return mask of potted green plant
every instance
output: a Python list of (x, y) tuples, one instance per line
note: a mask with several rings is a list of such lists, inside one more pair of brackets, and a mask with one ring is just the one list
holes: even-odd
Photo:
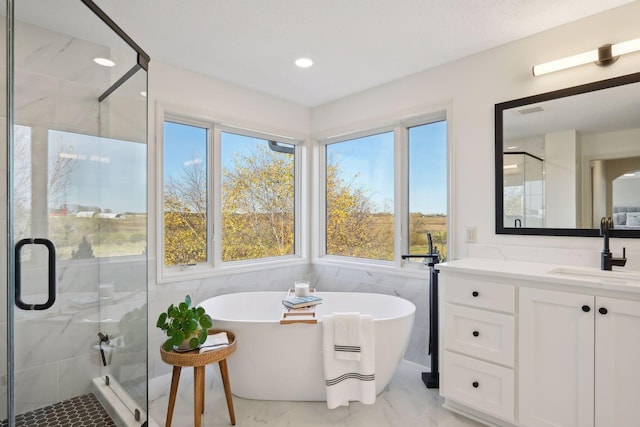
[(212, 320), (203, 307), (191, 307), (191, 297), (186, 295), (185, 300), (176, 306), (172, 304), (168, 307), (167, 311), (160, 314), (156, 326), (164, 331), (169, 338), (163, 345), (164, 351), (170, 351), (175, 348), (179, 350), (188, 350), (197, 348), (207, 339), (208, 331), (212, 326)]

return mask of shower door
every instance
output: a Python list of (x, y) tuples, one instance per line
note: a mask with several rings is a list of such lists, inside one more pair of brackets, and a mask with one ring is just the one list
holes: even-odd
[[(0, 414), (0, 420), (7, 418), (10, 425), (26, 414), (32, 414), (57, 403), (86, 396), (101, 400), (117, 425), (134, 418), (134, 425), (143, 425), (146, 420), (147, 398), (147, 220), (146, 216), (147, 166), (147, 56), (89, 0), (58, 0), (54, 2), (35, 0), (8, 0), (6, 17), (13, 30), (6, 33), (11, 47), (8, 57), (7, 164), (8, 225), (7, 230), (7, 331), (7, 413)], [(89, 424), (86, 420), (72, 420), (80, 425)]]

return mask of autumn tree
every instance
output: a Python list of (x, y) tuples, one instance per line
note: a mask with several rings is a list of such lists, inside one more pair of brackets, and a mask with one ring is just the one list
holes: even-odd
[(196, 162), (188, 167), (184, 167), (179, 177), (170, 179), (165, 184), (164, 193), (164, 212), (165, 252), (164, 257), (166, 265), (194, 264), (207, 261), (207, 225), (206, 221), (207, 187), (207, 177), (204, 165)]
[[(281, 256), (295, 253), (295, 167), (293, 154), (274, 151), (266, 144), (248, 154), (237, 154), (230, 166), (222, 170), (222, 261), (230, 261)], [(331, 164), (327, 169), (327, 253), (338, 255), (393, 260), (393, 218), (392, 214), (375, 212), (375, 205), (355, 175), (348, 180), (341, 178), (339, 164)], [(206, 172), (202, 163), (184, 169), (179, 178), (170, 180), (165, 186), (165, 265), (206, 262)]]
[(294, 174), (294, 153), (285, 153), (272, 150), (266, 143), (250, 154), (244, 155), (236, 154), (233, 167), (223, 169), (222, 214), (222, 260), (227, 261), (261, 258), (295, 254), (294, 218), (295, 183)]
[(386, 260), (393, 260), (393, 215), (382, 212), (377, 212), (376, 206), (361, 183), (357, 174), (347, 179), (341, 176), (339, 161), (332, 161), (327, 167), (327, 192), (326, 197), (327, 209), (326, 250), (328, 254)]

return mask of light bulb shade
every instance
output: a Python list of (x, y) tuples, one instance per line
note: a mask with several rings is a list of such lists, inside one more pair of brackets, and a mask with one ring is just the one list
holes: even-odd
[(598, 50), (594, 50), (552, 61), (533, 66), (533, 75), (537, 76), (578, 66), (593, 62), (598, 61)]
[[(533, 75), (538, 76), (549, 73), (562, 70), (569, 68), (590, 63), (596, 63), (600, 65), (609, 65), (614, 62), (621, 55), (627, 54), (640, 51), (640, 38), (639, 38), (615, 44), (610, 46), (610, 55), (602, 61), (598, 49), (537, 65), (533, 66)], [(610, 45), (605, 45), (600, 48), (608, 48)]]
[(612, 48), (612, 56), (618, 56), (639, 51), (640, 51), (640, 38), (635, 39), (613, 45)]

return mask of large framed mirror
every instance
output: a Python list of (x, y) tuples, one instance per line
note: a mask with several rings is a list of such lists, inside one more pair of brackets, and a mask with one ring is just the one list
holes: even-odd
[(619, 237), (640, 237), (640, 72), (624, 76), (495, 104), (496, 234), (583, 236), (598, 236), (601, 217), (611, 217), (614, 222), (614, 236)]

